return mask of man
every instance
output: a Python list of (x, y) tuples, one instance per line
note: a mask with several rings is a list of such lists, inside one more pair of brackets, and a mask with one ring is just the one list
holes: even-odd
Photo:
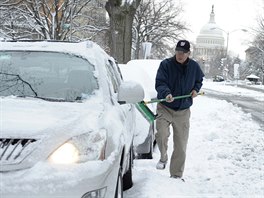
[[(169, 127), (172, 125), (174, 146), (170, 164), (170, 171), (171, 177), (180, 179), (182, 178), (185, 164), (187, 143), (189, 134), (190, 108), (193, 102), (193, 98), (196, 97), (201, 88), (204, 75), (198, 63), (189, 58), (190, 52), (190, 43), (186, 40), (181, 40), (176, 44), (175, 55), (162, 61), (157, 72), (155, 86), (158, 99), (166, 98), (166, 102), (157, 103), (157, 112), (156, 127), (157, 131), (156, 135), (156, 139), (161, 155), (156, 167), (158, 169), (165, 169), (168, 158), (167, 154), (168, 140), (170, 134)], [(191, 93), (191, 97), (174, 100), (173, 97), (183, 95), (187, 95)]]

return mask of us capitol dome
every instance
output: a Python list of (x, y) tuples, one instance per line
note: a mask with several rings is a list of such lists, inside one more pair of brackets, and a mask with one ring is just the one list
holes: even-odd
[(209, 61), (211, 57), (216, 56), (216, 55), (224, 52), (225, 45), (225, 38), (224, 40), (223, 32), (220, 27), (216, 24), (215, 19), (214, 6), (212, 6), (212, 10), (210, 14), (210, 18), (209, 22), (202, 27), (199, 34), (196, 39), (196, 43), (194, 47), (193, 54), (195, 59), (202, 59), (205, 63), (205, 61)]

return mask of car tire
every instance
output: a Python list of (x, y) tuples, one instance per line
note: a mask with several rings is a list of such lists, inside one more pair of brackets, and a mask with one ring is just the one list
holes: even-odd
[(130, 148), (129, 159), (130, 157), (129, 162), (129, 167), (126, 173), (124, 174), (123, 179), (123, 189), (126, 190), (130, 189), (133, 185), (132, 177), (132, 173), (133, 159), (133, 150), (134, 149)]
[(117, 181), (116, 186), (115, 194), (115, 198), (123, 198), (123, 185), (122, 174), (121, 169), (119, 169)]

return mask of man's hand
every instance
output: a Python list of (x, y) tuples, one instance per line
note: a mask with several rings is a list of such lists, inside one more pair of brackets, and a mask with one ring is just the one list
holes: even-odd
[(172, 95), (170, 94), (166, 96), (166, 102), (170, 102), (169, 103), (174, 101), (174, 99)]
[(196, 90), (192, 90), (191, 94), (192, 98), (195, 98), (198, 94)]

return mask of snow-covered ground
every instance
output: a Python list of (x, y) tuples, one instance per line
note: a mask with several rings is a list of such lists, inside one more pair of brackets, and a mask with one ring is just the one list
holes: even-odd
[[(255, 99), (255, 100), (264, 101), (264, 93), (263, 95), (264, 89), (264, 85), (245, 85), (242, 83), (241, 82), (237, 84), (234, 82), (227, 82), (229, 83), (221, 82), (213, 82), (210, 80), (205, 80), (203, 87), (205, 89), (209, 89), (211, 93), (212, 92), (216, 94), (218, 93), (219, 94), (231, 95), (240, 96), (251, 97)], [(264, 109), (264, 105), (263, 103), (263, 107)], [(241, 87), (242, 85), (243, 87), (243, 88)], [(258, 90), (260, 91), (255, 91)]]
[[(190, 135), (187, 153), (187, 158), (184, 176), (185, 182), (170, 178), (168, 167), (164, 170), (156, 170), (155, 166), (159, 158), (159, 150), (155, 148), (153, 160), (135, 160), (133, 170), (134, 186), (124, 193), (124, 198), (264, 198), (264, 131), (259, 124), (252, 119), (251, 115), (246, 113), (240, 108), (223, 100), (214, 99), (206, 96), (206, 92), (204, 96), (199, 96), (194, 99), (194, 104), (191, 108), (192, 113)], [(243, 95), (256, 98), (261, 101), (264, 101), (263, 92), (259, 92), (228, 85), (224, 83), (216, 83), (209, 81), (205, 81), (203, 88), (212, 90), (216, 93), (223, 92), (227, 94), (238, 95)], [(92, 165), (101, 162), (91, 162), (88, 167), (84, 164), (77, 165), (78, 172), (62, 171), (59, 175), (64, 178), (69, 185), (75, 184), (81, 177), (71, 177), (74, 175), (80, 176)], [(145, 75), (139, 76), (136, 71), (139, 71), (142, 75), (144, 70), (139, 68), (134, 71), (129, 71), (129, 79), (136, 79), (136, 75), (143, 78), (147, 84), (149, 82), (147, 97), (152, 97), (154, 78), (153, 74), (156, 74), (157, 64), (151, 72), (149, 68), (144, 71), (151, 75), (147, 79)], [(42, 162), (33, 168), (32, 178), (42, 178), (44, 171)], [(96, 174), (101, 171), (100, 166), (94, 166), (92, 172)], [(17, 189), (12, 180), (7, 187)], [(172, 138), (170, 141), (168, 153), (171, 154), (172, 150)], [(50, 174), (46, 179), (53, 178), (57, 179), (56, 174)], [(108, 114), (109, 121), (113, 121), (113, 114)], [(26, 185), (29, 190), (33, 189), (34, 185), (30, 187)], [(118, 140), (117, 135), (112, 138)], [(264, 106), (259, 107), (264, 111)], [(108, 160), (113, 160), (111, 155)], [(96, 125), (98, 122), (91, 122)], [(53, 188), (53, 184), (49, 185)]]
[[(153, 160), (135, 160), (133, 172), (134, 182), (134, 186), (123, 194), (125, 198), (133, 198), (137, 197), (142, 198), (264, 198), (264, 130), (257, 122), (253, 121), (251, 115), (246, 113), (240, 108), (223, 100), (214, 99), (207, 97), (205, 92), (205, 96), (199, 96), (194, 99), (194, 104), (191, 108), (192, 113), (190, 135), (188, 145), (186, 165), (184, 175), (185, 182), (170, 178), (168, 165), (165, 170), (158, 170), (154, 167), (159, 159), (159, 151), (156, 147)], [(233, 86), (229, 86), (223, 83), (217, 83), (205, 80), (203, 88), (209, 89), (230, 94), (237, 94), (257, 98), (264, 102), (264, 96), (263, 92), (253, 91)], [(172, 140), (171, 135), (168, 152), (169, 156), (172, 152)], [(264, 104), (260, 108), (264, 109)], [(263, 88), (263, 86), (257, 86)]]

